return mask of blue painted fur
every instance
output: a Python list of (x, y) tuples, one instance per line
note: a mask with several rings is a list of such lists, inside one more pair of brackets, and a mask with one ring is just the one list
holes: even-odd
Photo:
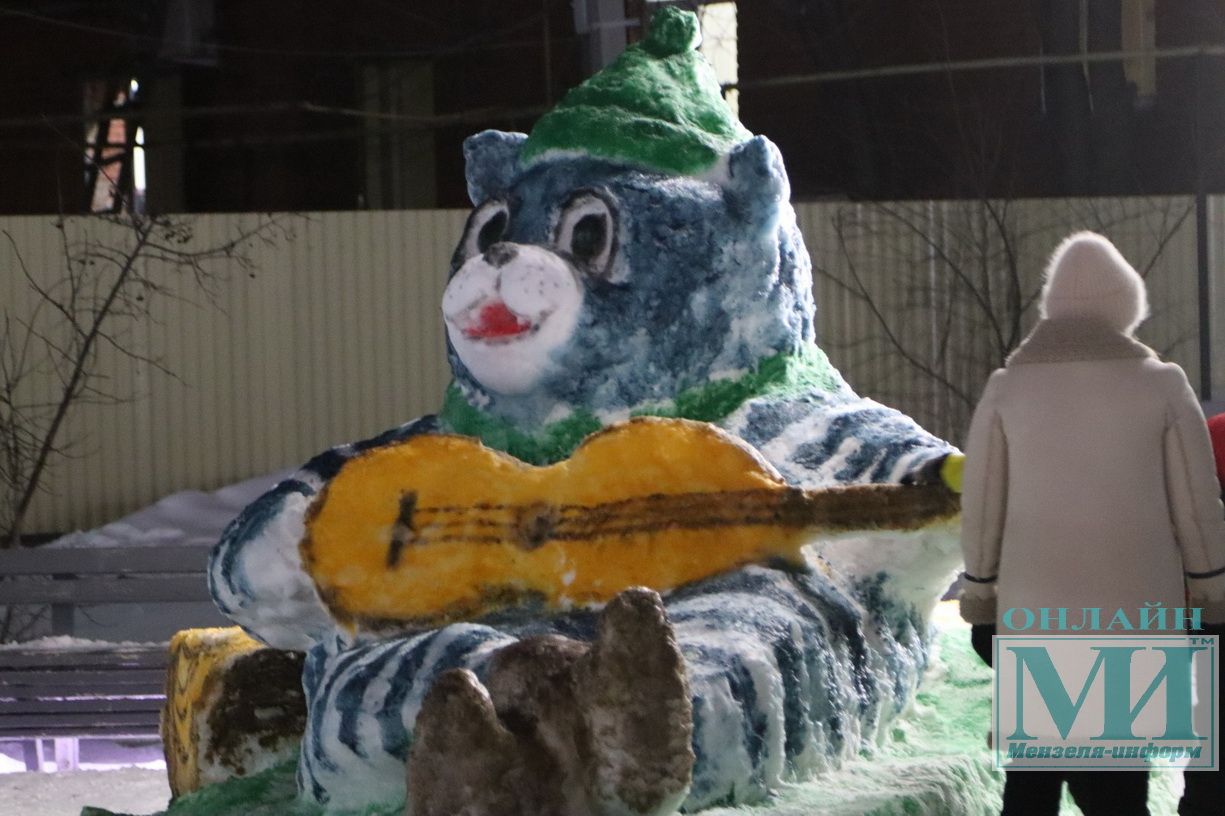
[(477, 383), (451, 345), (448, 352), (457, 384), (486, 411), (531, 429), (564, 408), (609, 413), (628, 411), (663, 402), (726, 373), (750, 371), (760, 360), (778, 354), (796, 354), (815, 341), (810, 263), (788, 202), (789, 188), (776, 147), (761, 136), (743, 144), (728, 157), (729, 183), (722, 185), (687, 177), (673, 177), (587, 157), (564, 157), (520, 170), (515, 156), (523, 135), (487, 131), (467, 141), (468, 183), (475, 204), (499, 198), (509, 202), (509, 225), (501, 240), (512, 244), (550, 246), (561, 206), (577, 190), (598, 189), (615, 202), (617, 219), (616, 282), (586, 279), (586, 296), (574, 341), (559, 353), (553, 375), (526, 395), (504, 396)]

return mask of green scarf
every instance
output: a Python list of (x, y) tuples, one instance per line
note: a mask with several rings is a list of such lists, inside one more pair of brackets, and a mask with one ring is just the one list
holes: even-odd
[[(762, 359), (754, 369), (738, 378), (716, 381), (686, 390), (671, 401), (638, 407), (630, 412), (631, 416), (673, 417), (716, 423), (727, 417), (749, 399), (770, 396), (791, 396), (814, 390), (834, 392), (842, 388), (842, 381), (825, 354), (815, 345), (798, 353), (777, 355)], [(591, 411), (580, 409), (564, 419), (528, 432), (501, 418), (493, 416), (470, 404), (454, 382), (448, 388), (439, 417), (445, 431), (479, 438), (488, 447), (504, 451), (523, 461), (538, 465), (553, 463), (567, 457), (585, 437), (604, 426)]]

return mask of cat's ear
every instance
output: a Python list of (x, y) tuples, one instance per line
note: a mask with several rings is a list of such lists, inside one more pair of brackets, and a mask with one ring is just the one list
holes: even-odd
[(728, 158), (728, 180), (724, 186), (730, 206), (753, 224), (775, 219), (781, 206), (790, 200), (790, 186), (781, 155), (777, 147), (765, 137), (759, 135), (733, 148)]
[(464, 142), (465, 173), (469, 197), (474, 207), (491, 198), (504, 196), (520, 170), (519, 157), (523, 145), (527, 138), (527, 134), (486, 130), (466, 138)]

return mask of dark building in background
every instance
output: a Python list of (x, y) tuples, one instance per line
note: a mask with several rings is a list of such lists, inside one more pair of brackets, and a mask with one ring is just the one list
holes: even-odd
[[(575, 17), (567, 0), (486, 0), (444, 3), (403, 0), (347, 0), (343, 3), (264, 0), (92, 0), (79, 2), (5, 0), (0, 6), (0, 47), (9, 57), (0, 86), (0, 206), (2, 213), (81, 212), (104, 201), (89, 188), (94, 169), (110, 161), (113, 180), (130, 183), (114, 155), (144, 149), (147, 206), (156, 211), (257, 211), (458, 206), (466, 204), (460, 150), (463, 137), (485, 127), (526, 129), (558, 93), (581, 80), (583, 38), (575, 34)], [(123, 118), (102, 122), (104, 148), (95, 151), (98, 134), (82, 116), (112, 107)]]
[[(1225, 3), (1216, 0), (838, 0), (740, 3), (741, 118), (778, 142), (788, 162), (794, 194), (800, 198), (839, 196), (874, 199), (1186, 193), (1225, 190), (1225, 144), (1221, 121), (1225, 103)], [(1122, 52), (1132, 55), (1129, 59), (1101, 58)]]
[[(271, 0), (0, 0), (0, 46), (8, 57), (0, 91), (0, 213), (83, 212), (117, 206), (108, 182), (136, 191), (136, 154), (143, 151), (141, 195), (150, 211), (254, 211), (467, 206), (460, 147), (464, 136), (487, 127), (522, 130), (599, 62), (599, 38), (620, 25), (619, 36), (634, 40), (653, 3), (643, 0), (350, 0), (343, 3)], [(921, 198), (1222, 192), (1225, 186), (1225, 0), (741, 0), (738, 5), (739, 105), (746, 126), (778, 142), (787, 161), (795, 198)], [(1127, 51), (1127, 60), (1099, 57)]]

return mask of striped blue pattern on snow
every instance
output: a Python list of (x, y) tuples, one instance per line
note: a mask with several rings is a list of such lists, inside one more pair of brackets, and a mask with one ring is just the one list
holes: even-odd
[[(864, 592), (884, 576), (830, 578), (819, 567), (806, 574), (753, 566), (681, 589), (665, 600), (687, 663), (694, 704), (696, 768), (687, 808), (760, 800), (781, 781), (806, 776), (861, 748), (909, 697), (926, 660), (925, 634), (913, 609), (889, 606), (881, 592)], [(459, 624), (407, 638), (350, 647), (341, 642), (296, 558), (303, 514), (311, 497), (345, 460), (368, 447), (436, 429), (428, 416), (369, 441), (329, 451), (249, 507), (227, 530), (213, 557), (210, 579), (219, 607), (253, 634), (279, 647), (310, 650), (304, 679), (310, 715), (298, 772), (301, 792), (334, 808), (358, 808), (377, 801), (397, 801), (405, 795), (405, 763), (418, 708), (435, 675), (450, 668), (467, 667), (481, 676), (492, 651), (522, 636), (552, 632), (585, 639), (593, 636), (593, 614), (493, 626)], [(896, 481), (952, 450), (901, 413), (855, 396), (849, 389), (839, 393), (814, 392), (795, 399), (761, 398), (749, 401), (720, 424), (755, 445), (790, 483), (807, 487)]]
[[(667, 609), (685, 658), (694, 709), (695, 777), (684, 809), (758, 801), (785, 780), (801, 778), (852, 753), (888, 719), (916, 685), (927, 660), (926, 631), (913, 611), (886, 605), (864, 608), (864, 595), (842, 587), (818, 570), (799, 572), (768, 567), (750, 567), (687, 587), (667, 598)], [(312, 798), (335, 809), (358, 808), (373, 802), (400, 801), (405, 795), (405, 766), (417, 711), (435, 676), (449, 668), (469, 668), (482, 678), (493, 651), (520, 637), (551, 632), (584, 638), (593, 637), (595, 614), (586, 612), (546, 621), (503, 623), (497, 628), (475, 624), (457, 624), (408, 638), (338, 649), (332, 644), (319, 645), (310, 653), (305, 679), (310, 715), (299, 768), (300, 788)]]

